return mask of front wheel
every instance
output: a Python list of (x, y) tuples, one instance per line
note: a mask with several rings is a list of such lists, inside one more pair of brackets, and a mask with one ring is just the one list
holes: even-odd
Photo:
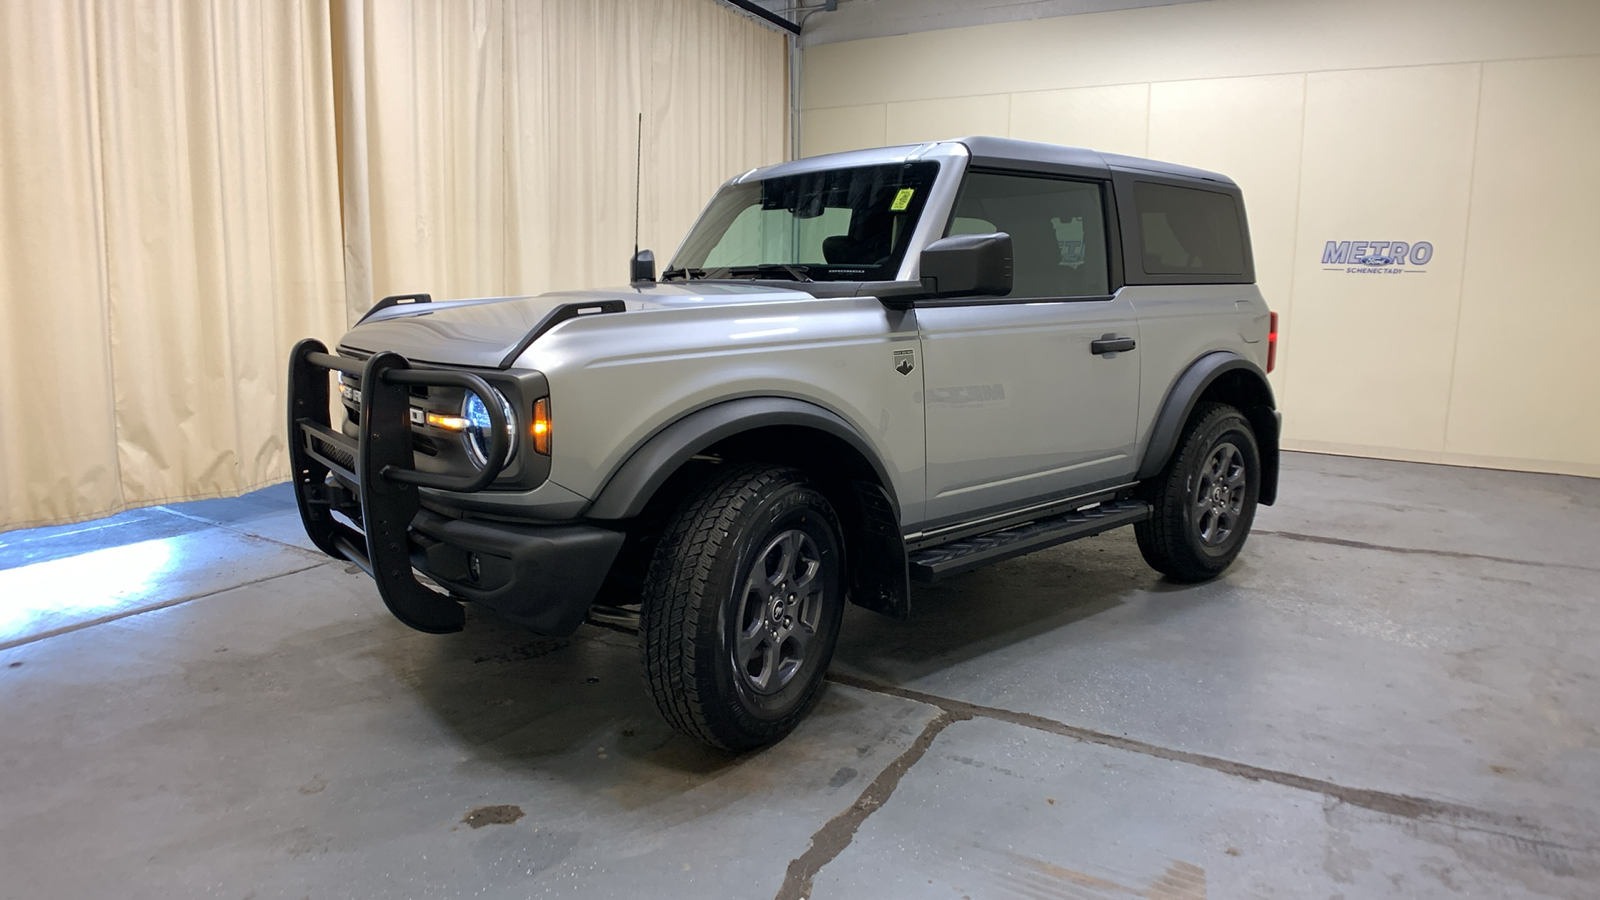
[(1233, 406), (1209, 402), (1196, 408), (1170, 465), (1145, 485), (1145, 493), (1153, 508), (1151, 518), (1134, 526), (1139, 548), (1148, 565), (1177, 582), (1198, 582), (1214, 577), (1226, 569), (1239, 554), (1252, 524), (1260, 488), (1261, 466), (1257, 442), (1248, 419)]
[(827, 499), (796, 469), (750, 463), (728, 468), (691, 493), (668, 523), (653, 557), (643, 594), (640, 619), (641, 646), (647, 680), (658, 709), (675, 730), (722, 749), (745, 750), (771, 743), (787, 735), (804, 716), (819, 690), (837, 639), (844, 604), (843, 549), (837, 517)]

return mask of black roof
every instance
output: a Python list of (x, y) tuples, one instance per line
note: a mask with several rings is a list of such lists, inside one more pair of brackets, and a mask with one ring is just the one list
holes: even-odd
[(1062, 166), (1133, 171), (1209, 181), (1226, 185), (1236, 184), (1229, 178), (1219, 173), (1161, 161), (1053, 144), (987, 136), (971, 136), (950, 141), (965, 145), (975, 159), (1008, 161), (1020, 163), (1039, 162)]
[(1054, 144), (988, 136), (971, 136), (947, 140), (838, 152), (793, 160), (755, 169), (733, 178), (733, 182), (787, 175), (836, 167), (881, 164), (927, 157), (942, 147), (962, 146), (975, 164), (1024, 169), (1043, 166), (1081, 175), (1103, 177), (1111, 172), (1142, 173), (1174, 178), (1209, 182), (1237, 190), (1236, 183), (1223, 174), (1167, 162)]

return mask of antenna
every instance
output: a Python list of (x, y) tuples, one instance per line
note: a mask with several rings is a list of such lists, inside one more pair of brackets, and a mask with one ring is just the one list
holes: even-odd
[(630, 281), (636, 284), (642, 282), (656, 282), (654, 257), (650, 250), (639, 250), (639, 239), (641, 208), (642, 160), (642, 110), (638, 116), (638, 126), (636, 152), (635, 232), (634, 254), (630, 262)]
[(642, 170), (642, 110), (638, 115), (638, 123), (636, 143), (636, 199), (635, 222), (635, 239), (634, 248), (636, 257), (639, 251), (640, 200), (641, 192)]

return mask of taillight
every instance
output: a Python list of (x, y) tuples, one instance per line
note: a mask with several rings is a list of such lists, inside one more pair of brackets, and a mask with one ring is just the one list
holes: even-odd
[(1271, 373), (1275, 367), (1278, 343), (1278, 329), (1279, 317), (1277, 312), (1270, 312), (1270, 318), (1266, 372)]
[(551, 427), (549, 398), (542, 398), (535, 401), (531, 434), (533, 441), (534, 450), (541, 455), (550, 455), (550, 437)]

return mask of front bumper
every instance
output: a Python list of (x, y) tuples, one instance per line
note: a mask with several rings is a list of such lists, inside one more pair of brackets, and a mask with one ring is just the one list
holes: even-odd
[[(499, 472), (485, 469), (470, 475), (441, 475), (412, 469), (411, 385), (457, 386), (483, 395), (491, 416), (489, 459), (504, 459), (505, 426), (487, 382), (467, 372), (414, 368), (397, 353), (378, 353), (362, 363), (328, 354), (322, 343), (305, 339), (294, 348), (289, 363), (288, 440), (297, 503), (309, 537), (326, 554), (355, 563), (375, 579), (384, 603), (404, 624), (432, 634), (460, 631), (465, 617), (459, 600), (478, 601), (512, 620), (549, 634), (568, 634), (581, 623), (623, 543), (624, 533), (585, 524), (537, 525), (450, 518), (421, 508), (418, 486), (472, 494), (488, 486)], [(329, 422), (330, 370), (362, 376), (362, 412), (357, 440), (343, 434)], [(419, 570), (449, 593), (438, 592), (416, 579)], [(342, 512), (363, 529), (359, 531), (333, 516)]]

